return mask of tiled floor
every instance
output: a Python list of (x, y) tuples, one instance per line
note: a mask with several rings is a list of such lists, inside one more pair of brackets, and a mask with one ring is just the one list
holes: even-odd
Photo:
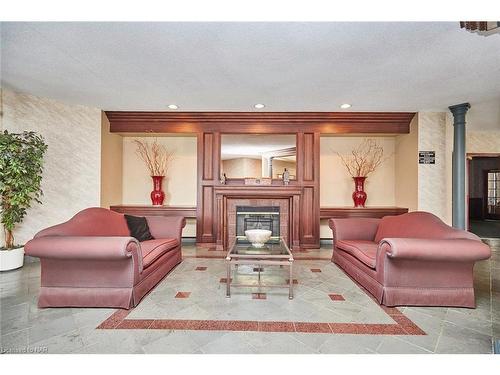
[[(256, 288), (233, 288), (231, 298), (225, 298), (225, 267), (222, 252), (188, 246), (183, 247), (184, 261), (166, 278), (133, 310), (66, 308), (38, 310), (36, 303), (40, 272), (39, 263), (28, 263), (20, 270), (0, 274), (1, 298), (1, 348), (3, 352), (24, 351), (58, 353), (348, 353), (492, 353), (492, 337), (500, 337), (500, 242), (492, 243), (495, 250), (491, 260), (478, 263), (475, 270), (478, 309), (404, 307), (396, 309), (381, 308), (339, 269), (328, 260), (331, 253), (330, 249), (295, 254), (294, 286), (295, 298), (289, 301), (287, 289)], [(263, 282), (284, 281), (288, 276), (286, 271), (266, 267), (261, 274)], [(256, 280), (253, 267), (240, 266), (235, 279)]]

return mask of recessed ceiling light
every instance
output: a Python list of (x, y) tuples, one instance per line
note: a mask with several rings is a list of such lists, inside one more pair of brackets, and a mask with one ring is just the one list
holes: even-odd
[(171, 104), (169, 105), (168, 106), (169, 109), (175, 110), (179, 108), (178, 106), (174, 104)]
[(340, 107), (342, 109), (347, 109), (351, 107), (353, 105), (346, 103), (345, 104), (341, 104)]
[(254, 107), (257, 109), (262, 109), (266, 106), (264, 104), (258, 103), (259, 104), (255, 104)]

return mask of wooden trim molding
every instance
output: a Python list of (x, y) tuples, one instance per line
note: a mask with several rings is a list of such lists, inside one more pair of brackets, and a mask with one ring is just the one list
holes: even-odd
[(320, 219), (339, 218), (381, 218), (385, 216), (389, 216), (400, 215), (408, 212), (408, 208), (392, 207), (367, 207), (363, 208), (345, 207), (320, 207)]
[(112, 133), (198, 133), (207, 132), (236, 133), (286, 133), (309, 132), (327, 134), (348, 134), (357, 133), (378, 134), (382, 133), (403, 134), (409, 133), (409, 125), (415, 114), (414, 112), (257, 112), (142, 112), (120, 111), (106, 111)]
[(110, 210), (117, 212), (131, 215), (144, 216), (183, 216), (186, 218), (196, 218), (196, 206), (163, 206), (141, 205), (113, 205), (115, 206), (110, 206)]

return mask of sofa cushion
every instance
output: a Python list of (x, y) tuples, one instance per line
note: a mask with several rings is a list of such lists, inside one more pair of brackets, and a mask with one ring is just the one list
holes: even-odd
[(128, 227), (130, 231), (130, 235), (135, 238), (140, 242), (154, 239), (150, 233), (147, 221), (145, 217), (134, 216), (125, 214), (124, 216), (126, 220)]
[(375, 270), (376, 266), (376, 259), (378, 244), (372, 241), (360, 240), (341, 240), (336, 242), (336, 247), (350, 254), (369, 267)]
[(179, 245), (179, 241), (176, 239), (156, 239), (152, 240), (144, 241), (140, 243), (143, 257), (143, 269), (148, 267), (164, 254), (174, 249)]

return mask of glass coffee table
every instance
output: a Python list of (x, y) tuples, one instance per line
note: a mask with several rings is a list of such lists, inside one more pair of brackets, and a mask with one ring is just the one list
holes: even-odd
[[(282, 237), (278, 242), (269, 242), (260, 248), (255, 247), (250, 244), (238, 243), (237, 241), (228, 252), (226, 258), (227, 271), (226, 290), (226, 297), (231, 297), (231, 286), (236, 286), (253, 287), (257, 286), (262, 287), (285, 287), (289, 288), (289, 299), (293, 299), (293, 256)], [(288, 283), (284, 284), (261, 284), (261, 269), (265, 266), (289, 266), (289, 276)], [(231, 274), (233, 264), (236, 268), (240, 265), (258, 265), (258, 284), (252, 284), (232, 283)]]

